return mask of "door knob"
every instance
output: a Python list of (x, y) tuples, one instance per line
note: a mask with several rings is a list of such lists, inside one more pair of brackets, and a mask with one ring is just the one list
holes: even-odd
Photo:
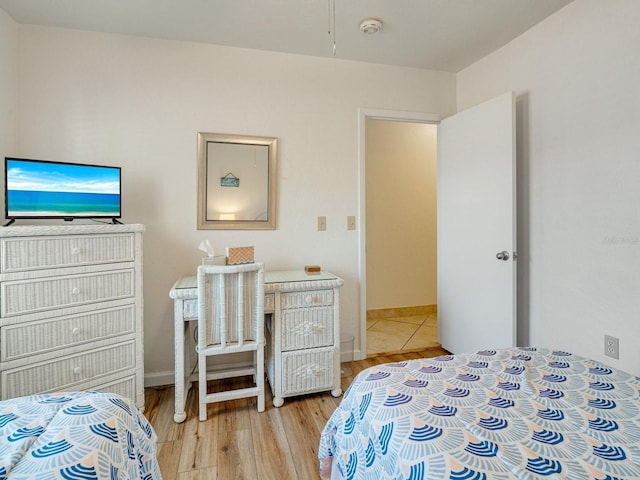
[(499, 260), (508, 261), (510, 257), (509, 252), (505, 251), (501, 251), (496, 254), (496, 258)]

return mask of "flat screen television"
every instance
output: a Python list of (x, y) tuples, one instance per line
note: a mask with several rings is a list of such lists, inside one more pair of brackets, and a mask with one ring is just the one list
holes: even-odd
[(5, 217), (10, 221), (7, 225), (18, 219), (63, 219), (69, 221), (77, 219), (109, 218), (114, 223), (120, 223), (116, 220), (121, 217), (121, 167), (70, 163), (5, 157)]

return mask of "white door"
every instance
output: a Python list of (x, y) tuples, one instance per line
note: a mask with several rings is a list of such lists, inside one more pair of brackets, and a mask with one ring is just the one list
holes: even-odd
[(516, 265), (514, 254), (516, 249), (515, 168), (515, 102), (513, 93), (509, 92), (482, 104), (443, 120), (439, 127), (438, 148), (438, 329), (439, 340), (443, 347), (453, 353), (457, 353), (514, 346), (516, 341)]

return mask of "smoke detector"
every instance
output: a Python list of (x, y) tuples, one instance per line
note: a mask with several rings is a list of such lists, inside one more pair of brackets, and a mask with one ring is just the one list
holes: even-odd
[(362, 21), (360, 25), (360, 29), (363, 33), (370, 34), (374, 34), (378, 32), (382, 29), (382, 23), (379, 19), (369, 18)]

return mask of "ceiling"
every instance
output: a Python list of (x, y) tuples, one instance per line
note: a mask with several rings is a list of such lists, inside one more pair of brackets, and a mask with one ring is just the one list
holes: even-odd
[[(457, 72), (507, 43), (572, 0), (0, 0), (0, 7), (19, 23), (205, 43), (298, 54)], [(382, 30), (375, 34), (363, 34), (358, 26), (365, 18), (376, 18), (383, 22)]]

